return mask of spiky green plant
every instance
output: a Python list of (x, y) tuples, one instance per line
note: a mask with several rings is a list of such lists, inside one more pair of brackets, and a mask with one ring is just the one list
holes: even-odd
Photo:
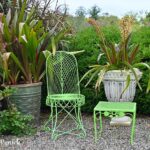
[(55, 28), (57, 27), (57, 23), (50, 31), (45, 31), (42, 21), (37, 19), (37, 20), (34, 19), (35, 11), (35, 7), (31, 8), (31, 10), (27, 12), (26, 10), (27, 6), (27, 0), (24, 0), (21, 5), (20, 3), (21, 8), (19, 9), (10, 9), (5, 17), (4, 15), (2, 21), (3, 25), (1, 29), (2, 34), (3, 38), (4, 52), (1, 53), (3, 73), (3, 76), (5, 80), (6, 84), (10, 84), (27, 83), (39, 82), (43, 76), (45, 72), (43, 67), (45, 60), (44, 56), (42, 52), (46, 49), (50, 51), (52, 50), (55, 51), (58, 43), (63, 36), (70, 30), (69, 28), (65, 28), (60, 31), (57, 33), (55, 33)]
[[(121, 39), (120, 43), (116, 44), (111, 42), (107, 42), (99, 24), (93, 19), (90, 18), (88, 21), (94, 28), (100, 40), (100, 47), (103, 53), (101, 53), (98, 57), (98, 62), (104, 53), (105, 57), (106, 55), (107, 61), (106, 65), (102, 65), (98, 64), (96, 65), (90, 66), (90, 70), (87, 72), (85, 74), (82, 78), (81, 81), (87, 76), (90, 74), (92, 74), (89, 80), (86, 85), (87, 86), (92, 80), (95, 76), (99, 76), (98, 77), (95, 87), (96, 89), (100, 87), (102, 81), (105, 74), (108, 70), (131, 70), (131, 73), (132, 71), (134, 75), (137, 83), (140, 89), (142, 90), (142, 89), (138, 80), (137, 74), (136, 73), (134, 67), (138, 67), (142, 66), (146, 67), (150, 72), (150, 67), (148, 64), (140, 62), (141, 63), (135, 63), (134, 61), (137, 54), (139, 50), (139, 44), (132, 46), (129, 45), (130, 38), (131, 38), (132, 31), (132, 27), (133, 21), (132, 23), (132, 18), (128, 17), (125, 17), (120, 20), (120, 25)], [(123, 92), (128, 88), (130, 81), (130, 75), (128, 75), (127, 78), (126, 82), (127, 82), (125, 89), (124, 88)], [(150, 76), (149, 79), (147, 89), (147, 93), (149, 92), (150, 88)]]

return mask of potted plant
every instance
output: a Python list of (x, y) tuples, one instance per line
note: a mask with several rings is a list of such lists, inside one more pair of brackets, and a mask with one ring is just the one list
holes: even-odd
[(44, 65), (45, 61), (45, 58), (42, 52), (46, 49), (56, 51), (56, 46), (55, 46), (58, 42), (65, 34), (70, 29), (64, 29), (55, 34), (55, 30), (58, 24), (52, 29), (48, 31), (46, 31), (41, 20), (35, 20), (35, 8), (33, 8), (29, 11), (26, 10), (27, 4), (27, 0), (24, 0), (21, 5), (21, 8), (17, 9), (9, 9), (8, 14), (2, 18), (2, 25), (1, 29), (3, 40), (3, 51), (1, 51), (1, 58), (2, 62), (3, 74), (4, 85), (13, 87), (17, 88), (17, 92), (11, 95), (10, 98), (16, 105), (18, 110), (26, 114), (30, 114), (34, 116), (37, 123), (39, 121), (40, 109), (41, 101), (40, 103), (41, 95), (41, 84), (42, 86), (41, 80), (45, 73)]
[[(139, 49), (139, 44), (132, 46), (129, 43), (131, 37), (133, 21), (131, 17), (123, 17), (120, 21), (121, 40), (120, 43), (116, 44), (111, 42), (108, 42), (103, 33), (100, 26), (99, 25), (95, 20), (91, 19), (87, 20), (95, 29), (98, 36), (100, 40), (100, 47), (102, 52), (98, 57), (98, 61), (100, 61), (100, 59), (104, 54), (106, 57), (107, 61), (105, 65), (98, 64), (91, 66), (90, 65), (90, 70), (83, 76), (81, 80), (83, 80), (87, 75), (92, 74), (89, 80), (86, 85), (87, 86), (95, 76), (99, 76), (98, 77), (97, 81), (94, 88), (99, 89), (102, 81), (104, 84), (105, 93), (108, 100), (109, 101), (131, 101), (134, 99), (136, 87), (136, 83), (142, 91), (139, 81), (142, 75), (141, 71), (137, 68), (141, 66), (147, 67), (150, 72), (150, 67), (148, 64), (140, 62), (141, 63), (137, 63), (136, 64), (134, 60)], [(150, 77), (149, 79), (147, 89), (147, 93), (149, 92), (150, 88)]]

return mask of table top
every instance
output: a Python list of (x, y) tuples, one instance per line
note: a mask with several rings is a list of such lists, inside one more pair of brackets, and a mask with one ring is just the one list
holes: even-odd
[(100, 101), (96, 106), (94, 109), (96, 111), (115, 111), (130, 112), (135, 112), (136, 110), (136, 103), (132, 102), (106, 102)]

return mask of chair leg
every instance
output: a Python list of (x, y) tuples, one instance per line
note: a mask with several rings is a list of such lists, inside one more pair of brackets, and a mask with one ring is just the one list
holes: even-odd
[(77, 116), (76, 117), (78, 121), (79, 130), (80, 128), (83, 132), (82, 133), (82, 137), (85, 137), (86, 136), (86, 132), (83, 126), (82, 115), (81, 114), (81, 110), (80, 106), (77, 107), (78, 111), (77, 109)]
[(55, 107), (52, 108), (52, 129), (51, 138), (54, 140), (56, 140), (58, 135), (57, 132), (57, 127), (58, 113), (57, 106), (55, 103)]
[(130, 140), (131, 144), (133, 144), (133, 142), (135, 134), (135, 128), (136, 116), (136, 112), (134, 112), (133, 115), (132, 130), (131, 131), (131, 142)]
[[(73, 134), (75, 135), (77, 135), (79, 137), (85, 137), (86, 133), (84, 128), (83, 125), (82, 121), (81, 110), (80, 106), (78, 106), (74, 104), (73, 105), (71, 109), (69, 110), (67, 109), (68, 104), (65, 105), (67, 106), (64, 106), (60, 103), (56, 103), (58, 102), (54, 103), (51, 107), (51, 114), (48, 121), (45, 125), (46, 127), (49, 123), (51, 124), (51, 128), (48, 130), (51, 131), (51, 137), (54, 141), (55, 140), (60, 136), (64, 134), (71, 134), (75, 133), (72, 131), (79, 130), (80, 130), (78, 134)], [(65, 121), (66, 121), (68, 117), (72, 119), (75, 123), (75, 127), (69, 130), (64, 131), (60, 130), (61, 126), (64, 122)], [(58, 116), (63, 112), (65, 112), (66, 115), (64, 116), (62, 120), (61, 119), (60, 121)], [(74, 110), (75, 112), (75, 116), (74, 116), (73, 112)], [(62, 109), (60, 109), (58, 111), (58, 107)]]
[[(48, 125), (51, 121), (54, 121), (52, 120), (53, 114), (53, 104), (51, 104), (51, 109), (50, 109), (51, 111), (50, 115), (48, 119), (44, 125), (44, 130), (48, 131), (52, 131), (51, 130), (50, 126), (49, 128)], [(52, 124), (53, 124), (53, 123), (52, 122)]]

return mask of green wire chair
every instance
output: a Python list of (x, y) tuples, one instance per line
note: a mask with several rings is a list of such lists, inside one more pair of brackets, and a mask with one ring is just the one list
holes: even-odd
[[(81, 107), (85, 102), (85, 98), (84, 96), (80, 94), (80, 86), (79, 81), (78, 68), (77, 61), (74, 55), (70, 54), (67, 52), (61, 51), (57, 51), (55, 55), (51, 54), (47, 57), (46, 63), (46, 67), (47, 85), (48, 95), (46, 101), (46, 105), (50, 106), (51, 108), (51, 113), (49, 118), (45, 125), (45, 129), (51, 131), (51, 138), (55, 140), (56, 139), (61, 135), (66, 134), (72, 134), (76, 135), (80, 137), (85, 137), (86, 133), (83, 126), (81, 115)], [(64, 124), (66, 128), (67, 122), (64, 121), (68, 121), (71, 119), (69, 126), (71, 126), (71, 128), (67, 127), (67, 129), (62, 129), (63, 124)]]

